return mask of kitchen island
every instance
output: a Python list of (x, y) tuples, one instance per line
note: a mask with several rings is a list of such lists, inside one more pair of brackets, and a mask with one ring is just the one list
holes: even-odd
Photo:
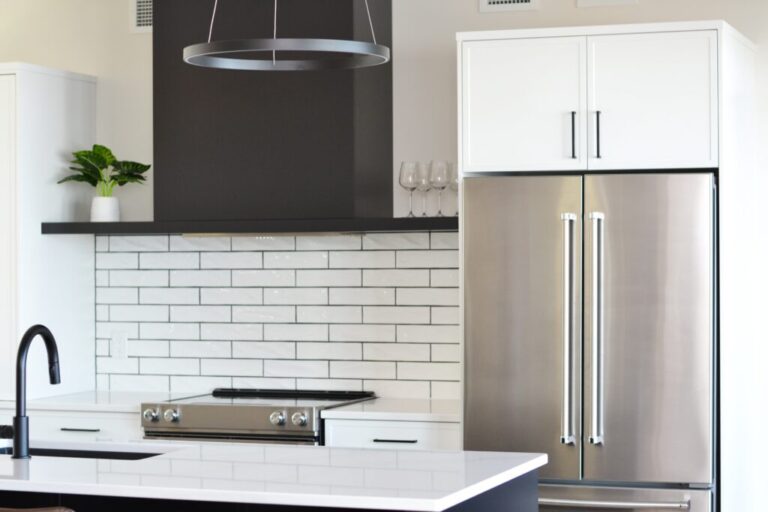
[[(9, 455), (0, 455), (0, 507), (67, 506), (78, 512), (101, 511), (208, 510), (227, 511), (350, 510), (426, 511), (500, 511), (533, 512), (537, 510), (537, 470), (548, 462), (545, 454), (372, 450), (234, 443), (162, 443), (145, 441), (126, 443), (33, 443), (33, 449), (74, 450), (70, 455), (82, 456), (97, 450), (99, 459), (35, 455), (28, 461), (13, 460)], [(146, 457), (139, 460), (116, 460), (105, 457)], [(59, 456), (67, 452), (49, 452)]]

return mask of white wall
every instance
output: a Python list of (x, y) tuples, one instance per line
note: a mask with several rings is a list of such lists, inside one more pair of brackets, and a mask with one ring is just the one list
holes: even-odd
[[(152, 34), (131, 33), (130, 27), (131, 4), (129, 0), (0, 0), (0, 61), (21, 61), (98, 76), (98, 142), (112, 147), (119, 157), (148, 163), (152, 162)], [(118, 191), (117, 195), (122, 198), (122, 208), (125, 220), (147, 220), (152, 218), (152, 189), (150, 172), (149, 183), (144, 186), (130, 186)], [(62, 194), (68, 187), (85, 186), (79, 184), (62, 185)]]
[[(725, 19), (760, 45), (768, 40), (768, 2), (761, 0), (639, 0), (638, 4), (612, 7), (576, 8), (576, 0), (541, 0), (540, 10), (509, 13), (479, 14), (476, 0), (394, 0), (395, 176), (402, 160), (456, 159), (456, 109), (455, 32), (470, 30), (710, 19)], [(100, 79), (98, 125), (100, 142), (110, 145), (123, 157), (148, 162), (152, 159), (152, 77), (151, 34), (132, 34), (129, 29), (130, 0), (0, 0), (0, 61), (24, 61), (97, 75)], [(145, 187), (130, 187), (119, 191), (125, 220), (152, 219), (152, 177)], [(407, 211), (407, 195), (397, 187), (395, 177), (395, 213), (403, 216)], [(768, 85), (768, 50), (761, 48), (761, 83)], [(763, 125), (768, 125), (768, 94), (761, 107)], [(452, 196), (450, 200), (446, 210), (453, 211)]]

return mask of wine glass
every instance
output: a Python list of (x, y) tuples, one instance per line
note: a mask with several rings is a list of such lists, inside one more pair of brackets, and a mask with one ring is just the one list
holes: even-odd
[(400, 186), (407, 190), (409, 193), (409, 212), (408, 217), (410, 218), (415, 217), (413, 210), (413, 194), (417, 187), (416, 175), (417, 165), (415, 162), (402, 162), (400, 171), (399, 182)]
[(455, 216), (458, 217), (459, 215), (459, 195), (458, 193), (460, 180), (457, 166), (455, 164), (451, 164), (450, 183), (449, 188), (456, 193), (457, 202), (456, 205), (456, 211)]
[(444, 161), (432, 161), (430, 165), (430, 183), (434, 189), (438, 191), (438, 208), (437, 217), (443, 217), (444, 215), (442, 211), (442, 200), (443, 192), (449, 185), (450, 180), (448, 163)]
[(422, 209), (423, 211), (421, 217), (427, 217), (427, 194), (431, 188), (428, 166), (425, 163), (419, 162), (416, 168), (416, 180), (417, 190), (422, 193)]

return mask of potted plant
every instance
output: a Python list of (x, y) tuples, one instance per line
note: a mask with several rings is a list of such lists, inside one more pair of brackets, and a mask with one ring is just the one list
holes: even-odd
[(74, 182), (83, 182), (89, 184), (97, 189), (97, 196), (93, 198), (91, 209), (91, 222), (118, 222), (120, 218), (118, 198), (112, 196), (115, 186), (123, 186), (129, 183), (143, 183), (146, 179), (144, 173), (150, 169), (150, 165), (129, 161), (117, 160), (110, 149), (101, 145), (94, 145), (92, 149), (73, 152), (74, 159), (70, 168), (75, 173), (62, 179), (57, 183)]

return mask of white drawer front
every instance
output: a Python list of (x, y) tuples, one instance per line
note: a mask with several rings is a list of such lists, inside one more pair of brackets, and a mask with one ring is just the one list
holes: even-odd
[(398, 421), (326, 420), (325, 425), (325, 441), (327, 446), (342, 447), (408, 450), (442, 450), (453, 451), (461, 449), (461, 432), (459, 423), (441, 423)]
[[(69, 441), (108, 440), (117, 441), (141, 439), (143, 434), (141, 430), (138, 415), (114, 413), (67, 412), (50, 411), (28, 411), (30, 426), (30, 439), (35, 440), (65, 440)], [(0, 424), (12, 424), (13, 412), (3, 410), (0, 419)]]

